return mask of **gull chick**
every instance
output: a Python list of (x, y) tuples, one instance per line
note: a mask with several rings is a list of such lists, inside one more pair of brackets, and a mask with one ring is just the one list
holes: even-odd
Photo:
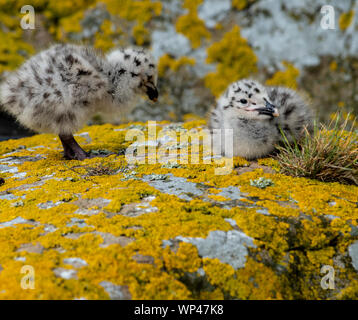
[(105, 56), (90, 47), (66, 44), (59, 44), (39, 53), (28, 60), (16, 71), (10, 74), (0, 86), (0, 101), (3, 108), (12, 115), (24, 126), (36, 132), (43, 133), (52, 133), (58, 135), (63, 145), (65, 159), (71, 159), (82, 160), (88, 157), (87, 153), (82, 149), (74, 139), (73, 134), (80, 129), (97, 113), (113, 115), (119, 113), (137, 96), (143, 94), (147, 95), (152, 101), (156, 101), (158, 97), (157, 85), (157, 68), (152, 56), (143, 49), (115, 49)]
[(300, 139), (304, 133), (305, 126), (311, 133), (313, 129), (312, 115), (309, 108), (302, 98), (293, 90), (282, 87), (266, 87), (256, 81), (245, 79), (230, 85), (224, 94), (218, 99), (216, 108), (211, 112), (210, 123), (210, 129), (231, 129), (233, 134), (233, 152), (229, 151), (229, 155), (225, 152), (225, 139), (228, 139), (227, 133), (221, 135), (221, 141), (214, 141), (214, 152), (224, 154), (231, 156), (239, 156), (250, 160), (267, 156), (275, 150), (275, 146), (283, 141), (282, 130), (289, 142)]

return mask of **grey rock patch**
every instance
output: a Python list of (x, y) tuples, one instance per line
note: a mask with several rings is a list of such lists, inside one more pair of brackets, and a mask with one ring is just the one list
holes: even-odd
[(355, 226), (350, 224), (351, 230), (350, 235), (354, 237), (358, 236), (358, 227)]
[(332, 201), (328, 203), (330, 207), (331, 206), (335, 206), (337, 203), (334, 201)]
[(171, 240), (163, 240), (162, 243), (162, 247), (164, 248), (168, 246), (171, 247), (173, 245), (173, 241)]
[(239, 200), (244, 199), (243, 195), (240, 191), (238, 187), (231, 186), (221, 189), (221, 192), (216, 195), (220, 196), (233, 200)]
[(56, 246), (56, 247), (52, 249), (60, 253), (61, 254), (65, 253), (67, 251), (60, 246)]
[(27, 175), (27, 173), (25, 172), (20, 172), (22, 173), (17, 173), (12, 176), (13, 178), (22, 179), (26, 177)]
[(231, 0), (206, 0), (199, 6), (198, 11), (198, 15), (205, 23), (206, 27), (210, 28), (214, 28), (216, 25), (218, 23), (227, 17), (227, 15), (231, 8)]
[(193, 196), (199, 196), (203, 195), (203, 191), (197, 188), (197, 184), (192, 182), (188, 182), (186, 178), (176, 177), (171, 174), (164, 175), (167, 178), (164, 180), (152, 180), (150, 175), (144, 176), (143, 175), (142, 180), (158, 190), (164, 193), (174, 195), (181, 199), (189, 201), (193, 199)]
[(86, 215), (90, 216), (98, 214), (102, 211), (98, 210), (93, 210), (81, 208), (77, 210), (73, 213), (75, 214), (84, 215)]
[(146, 213), (155, 212), (159, 209), (156, 207), (154, 207), (150, 205), (150, 202), (154, 200), (157, 197), (153, 196), (149, 196), (144, 198), (143, 198), (142, 202), (136, 205), (136, 209), (139, 211), (143, 211)]
[(152, 41), (153, 55), (155, 59), (158, 59), (166, 53), (171, 54), (176, 57), (185, 56), (189, 54), (191, 50), (191, 46), (190, 42), (184, 35), (177, 33), (173, 25), (167, 25), (165, 30), (156, 30), (152, 32)]
[(352, 260), (352, 264), (355, 270), (358, 271), (358, 241), (357, 241), (353, 243), (353, 244), (349, 246), (348, 251), (349, 254)]
[(236, 221), (230, 218), (225, 218), (224, 220), (229, 223), (232, 227), (237, 227), (237, 225)]
[(6, 157), (8, 158), (4, 158), (0, 159), (0, 163), (5, 163), (9, 164), (10, 163), (14, 163), (13, 160), (14, 159), (18, 157)]
[(15, 257), (14, 260), (17, 261), (25, 262), (26, 261), (26, 257)]
[(136, 148), (146, 146), (158, 147), (159, 146), (159, 142), (158, 141), (148, 140), (150, 141), (140, 142), (134, 142), (131, 146)]
[(53, 271), (56, 276), (62, 278), (66, 280), (73, 279), (78, 279), (77, 276), (77, 271), (72, 269), (56, 268)]
[[(37, 227), (41, 225), (39, 222), (33, 220), (29, 220), (25, 219), (20, 216), (12, 220), (1, 223), (0, 224), (0, 229), (2, 228), (9, 227), (13, 227), (17, 224), (27, 224)], [(45, 224), (44, 226), (44, 230), (45, 232), (40, 235), (44, 235), (55, 231), (58, 229), (54, 226), (49, 224)]]
[[(155, 196), (150, 196), (143, 199), (141, 203), (133, 203), (124, 205), (121, 209), (119, 213), (121, 215), (127, 216), (130, 217), (137, 217), (141, 215), (153, 212), (157, 212), (158, 208), (150, 205), (150, 202), (155, 199)], [(113, 216), (114, 215), (110, 214), (109, 217)]]
[(1, 159), (0, 158), (0, 163), (5, 163), (9, 165), (20, 164), (22, 164), (26, 162), (35, 162), (45, 158), (42, 157), (40, 156), (31, 157), (33, 156), (22, 156), (18, 157), (16, 156), (13, 156)]
[(45, 235), (49, 233), (55, 232), (55, 231), (59, 229), (53, 225), (49, 224), (45, 224), (44, 227), (44, 233), (41, 234), (41, 236)]
[(197, 273), (201, 276), (205, 276), (205, 274), (206, 274), (204, 269), (203, 268), (199, 268), (197, 271)]
[(5, 165), (0, 165), (0, 172), (3, 173), (16, 173), (18, 172), (18, 168), (16, 167), (12, 167)]
[(42, 203), (37, 205), (40, 209), (48, 209), (56, 207), (64, 203), (63, 201), (58, 201), (54, 203), (53, 201), (47, 201), (46, 203)]
[(37, 253), (42, 254), (44, 250), (44, 248), (41, 244), (37, 243), (34, 245), (30, 243), (26, 243), (28, 244), (22, 244), (20, 247), (16, 252), (20, 252), (25, 251), (29, 253)]
[(129, 300), (131, 299), (131, 295), (127, 286), (116, 285), (110, 282), (106, 281), (103, 281), (99, 283), (110, 297), (111, 300)]
[(163, 10), (162, 14), (165, 19), (166, 23), (164, 24), (166, 25), (169, 23), (167, 21), (171, 19), (174, 16), (176, 16), (184, 14), (187, 11), (182, 7), (182, 3), (181, 3), (176, 0), (167, 0), (162, 2), (162, 6)]
[(3, 228), (8, 227), (12, 227), (17, 224), (23, 224), (30, 223), (32, 222), (21, 217), (17, 217), (12, 220), (0, 223), (0, 229)]
[(175, 140), (171, 137), (167, 135), (164, 135), (160, 137), (159, 136), (157, 140), (159, 145), (162, 146), (174, 141)]
[(151, 175), (146, 175), (145, 178), (146, 180), (151, 181), (162, 181), (167, 180), (168, 176), (164, 174), (149, 174)]
[(334, 264), (340, 268), (344, 269), (345, 268), (345, 264), (342, 260), (342, 256), (338, 255), (339, 256), (334, 256), (333, 259)]
[(235, 230), (231, 230), (227, 232), (221, 231), (211, 231), (206, 239), (200, 238), (188, 238), (180, 236), (175, 238), (177, 240), (189, 243), (191, 243), (196, 246), (201, 257), (206, 258), (219, 259), (223, 263), (229, 264), (235, 269), (237, 269), (245, 267), (246, 259), (248, 252), (247, 247), (257, 248), (253, 243), (253, 239), (242, 232)]
[(334, 215), (328, 214), (329, 215), (325, 215), (323, 216), (329, 219), (329, 220), (333, 220), (339, 218), (341, 217), (339, 217)]
[(71, 227), (76, 226), (80, 228), (88, 227), (92, 227), (88, 225), (85, 222), (85, 220), (76, 218), (71, 218), (71, 222), (67, 223), (66, 227)]
[(31, 191), (36, 190), (36, 187), (40, 187), (40, 186), (44, 185), (45, 181), (41, 180), (43, 181), (39, 181), (29, 184), (24, 184), (13, 189), (23, 191)]
[(80, 268), (84, 267), (88, 265), (86, 261), (80, 258), (75, 257), (73, 258), (67, 258), (62, 261), (66, 264), (69, 264), (73, 266), (75, 268)]
[(0, 200), (7, 200), (11, 201), (9, 200), (14, 200), (18, 198), (19, 197), (17, 197), (10, 193), (6, 193), (8, 194), (4, 194), (0, 195)]
[(263, 208), (261, 209), (257, 209), (256, 212), (260, 214), (266, 215), (270, 215), (269, 211), (267, 210), (269, 209)]
[[(347, 12), (350, 8), (350, 1), (345, 0), (328, 2), (321, 0), (314, 1), (304, 0), (262, 0), (257, 2), (249, 9), (249, 13), (245, 10), (237, 13), (236, 21), (247, 20), (241, 31), (242, 36), (247, 39), (254, 49), (259, 61), (259, 65), (267, 66), (269, 73), (284, 60), (288, 61), (292, 63), (301, 70), (303, 67), (318, 65), (322, 56), (344, 57), (353, 55), (357, 50), (358, 44), (357, 37), (352, 25), (351, 31), (344, 34), (340, 32), (329, 32), (319, 27), (322, 14), (314, 14), (321, 7), (327, 4), (333, 4), (337, 16), (339, 12)], [(301, 18), (311, 13), (314, 20), (310, 21), (306, 18)], [(347, 39), (349, 39), (350, 46), (347, 48)], [(294, 20), (293, 15), (301, 17)], [(353, 19), (357, 17), (356, 11)], [(248, 16), (252, 18), (247, 19)]]
[[(49, 180), (55, 176), (54, 172), (53, 174), (47, 175), (45, 175), (41, 178), (43, 182), (44, 181)], [(55, 180), (59, 180), (61, 179), (57, 179)]]

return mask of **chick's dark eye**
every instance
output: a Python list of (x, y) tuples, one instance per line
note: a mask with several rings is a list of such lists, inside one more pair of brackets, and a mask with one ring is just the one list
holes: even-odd
[(248, 101), (246, 99), (242, 99), (239, 101), (243, 104), (247, 104)]

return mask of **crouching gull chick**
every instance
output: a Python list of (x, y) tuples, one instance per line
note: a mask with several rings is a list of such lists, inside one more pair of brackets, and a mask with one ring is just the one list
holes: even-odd
[(111, 115), (121, 112), (134, 97), (141, 94), (146, 94), (151, 100), (156, 101), (158, 97), (158, 92), (156, 87), (157, 79), (157, 69), (152, 56), (147, 51), (134, 49), (115, 49), (105, 56), (90, 47), (66, 44), (59, 44), (41, 52), (29, 59), (16, 71), (10, 74), (0, 86), (0, 102), (5, 111), (11, 114), (24, 126), (40, 133), (51, 133), (58, 134), (63, 146), (65, 158), (70, 159), (82, 160), (89, 156), (75, 141), (73, 134), (80, 129), (98, 112)]
[[(266, 87), (255, 81), (244, 79), (230, 85), (224, 94), (218, 99), (216, 108), (211, 112), (210, 121), (210, 129), (232, 129), (233, 135), (233, 156), (239, 156), (251, 160), (258, 158), (267, 156), (275, 150), (275, 146), (284, 140), (282, 133), (283, 132), (289, 142), (298, 141), (304, 134), (306, 128), (311, 134), (313, 130), (312, 114), (310, 109), (303, 99), (293, 90), (282, 87)], [(231, 149), (228, 155), (224, 150), (225, 144), (225, 135), (230, 133), (221, 134), (221, 141), (214, 142), (214, 152), (231, 156)]]

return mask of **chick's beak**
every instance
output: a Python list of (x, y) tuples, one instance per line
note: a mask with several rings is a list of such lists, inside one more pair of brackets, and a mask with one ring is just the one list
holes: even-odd
[(270, 110), (270, 111), (272, 114), (272, 116), (277, 117), (279, 116), (279, 113), (277, 108), (272, 104), (266, 100), (265, 99), (266, 105), (266, 109)]
[(272, 104), (265, 99), (265, 107), (256, 107), (251, 110), (256, 111), (259, 113), (259, 114), (271, 116), (272, 118), (274, 117), (278, 117), (279, 115), (278, 109)]
[(157, 88), (155, 87), (146, 86), (146, 92), (150, 100), (154, 101), (152, 102), (157, 102), (159, 94)]

